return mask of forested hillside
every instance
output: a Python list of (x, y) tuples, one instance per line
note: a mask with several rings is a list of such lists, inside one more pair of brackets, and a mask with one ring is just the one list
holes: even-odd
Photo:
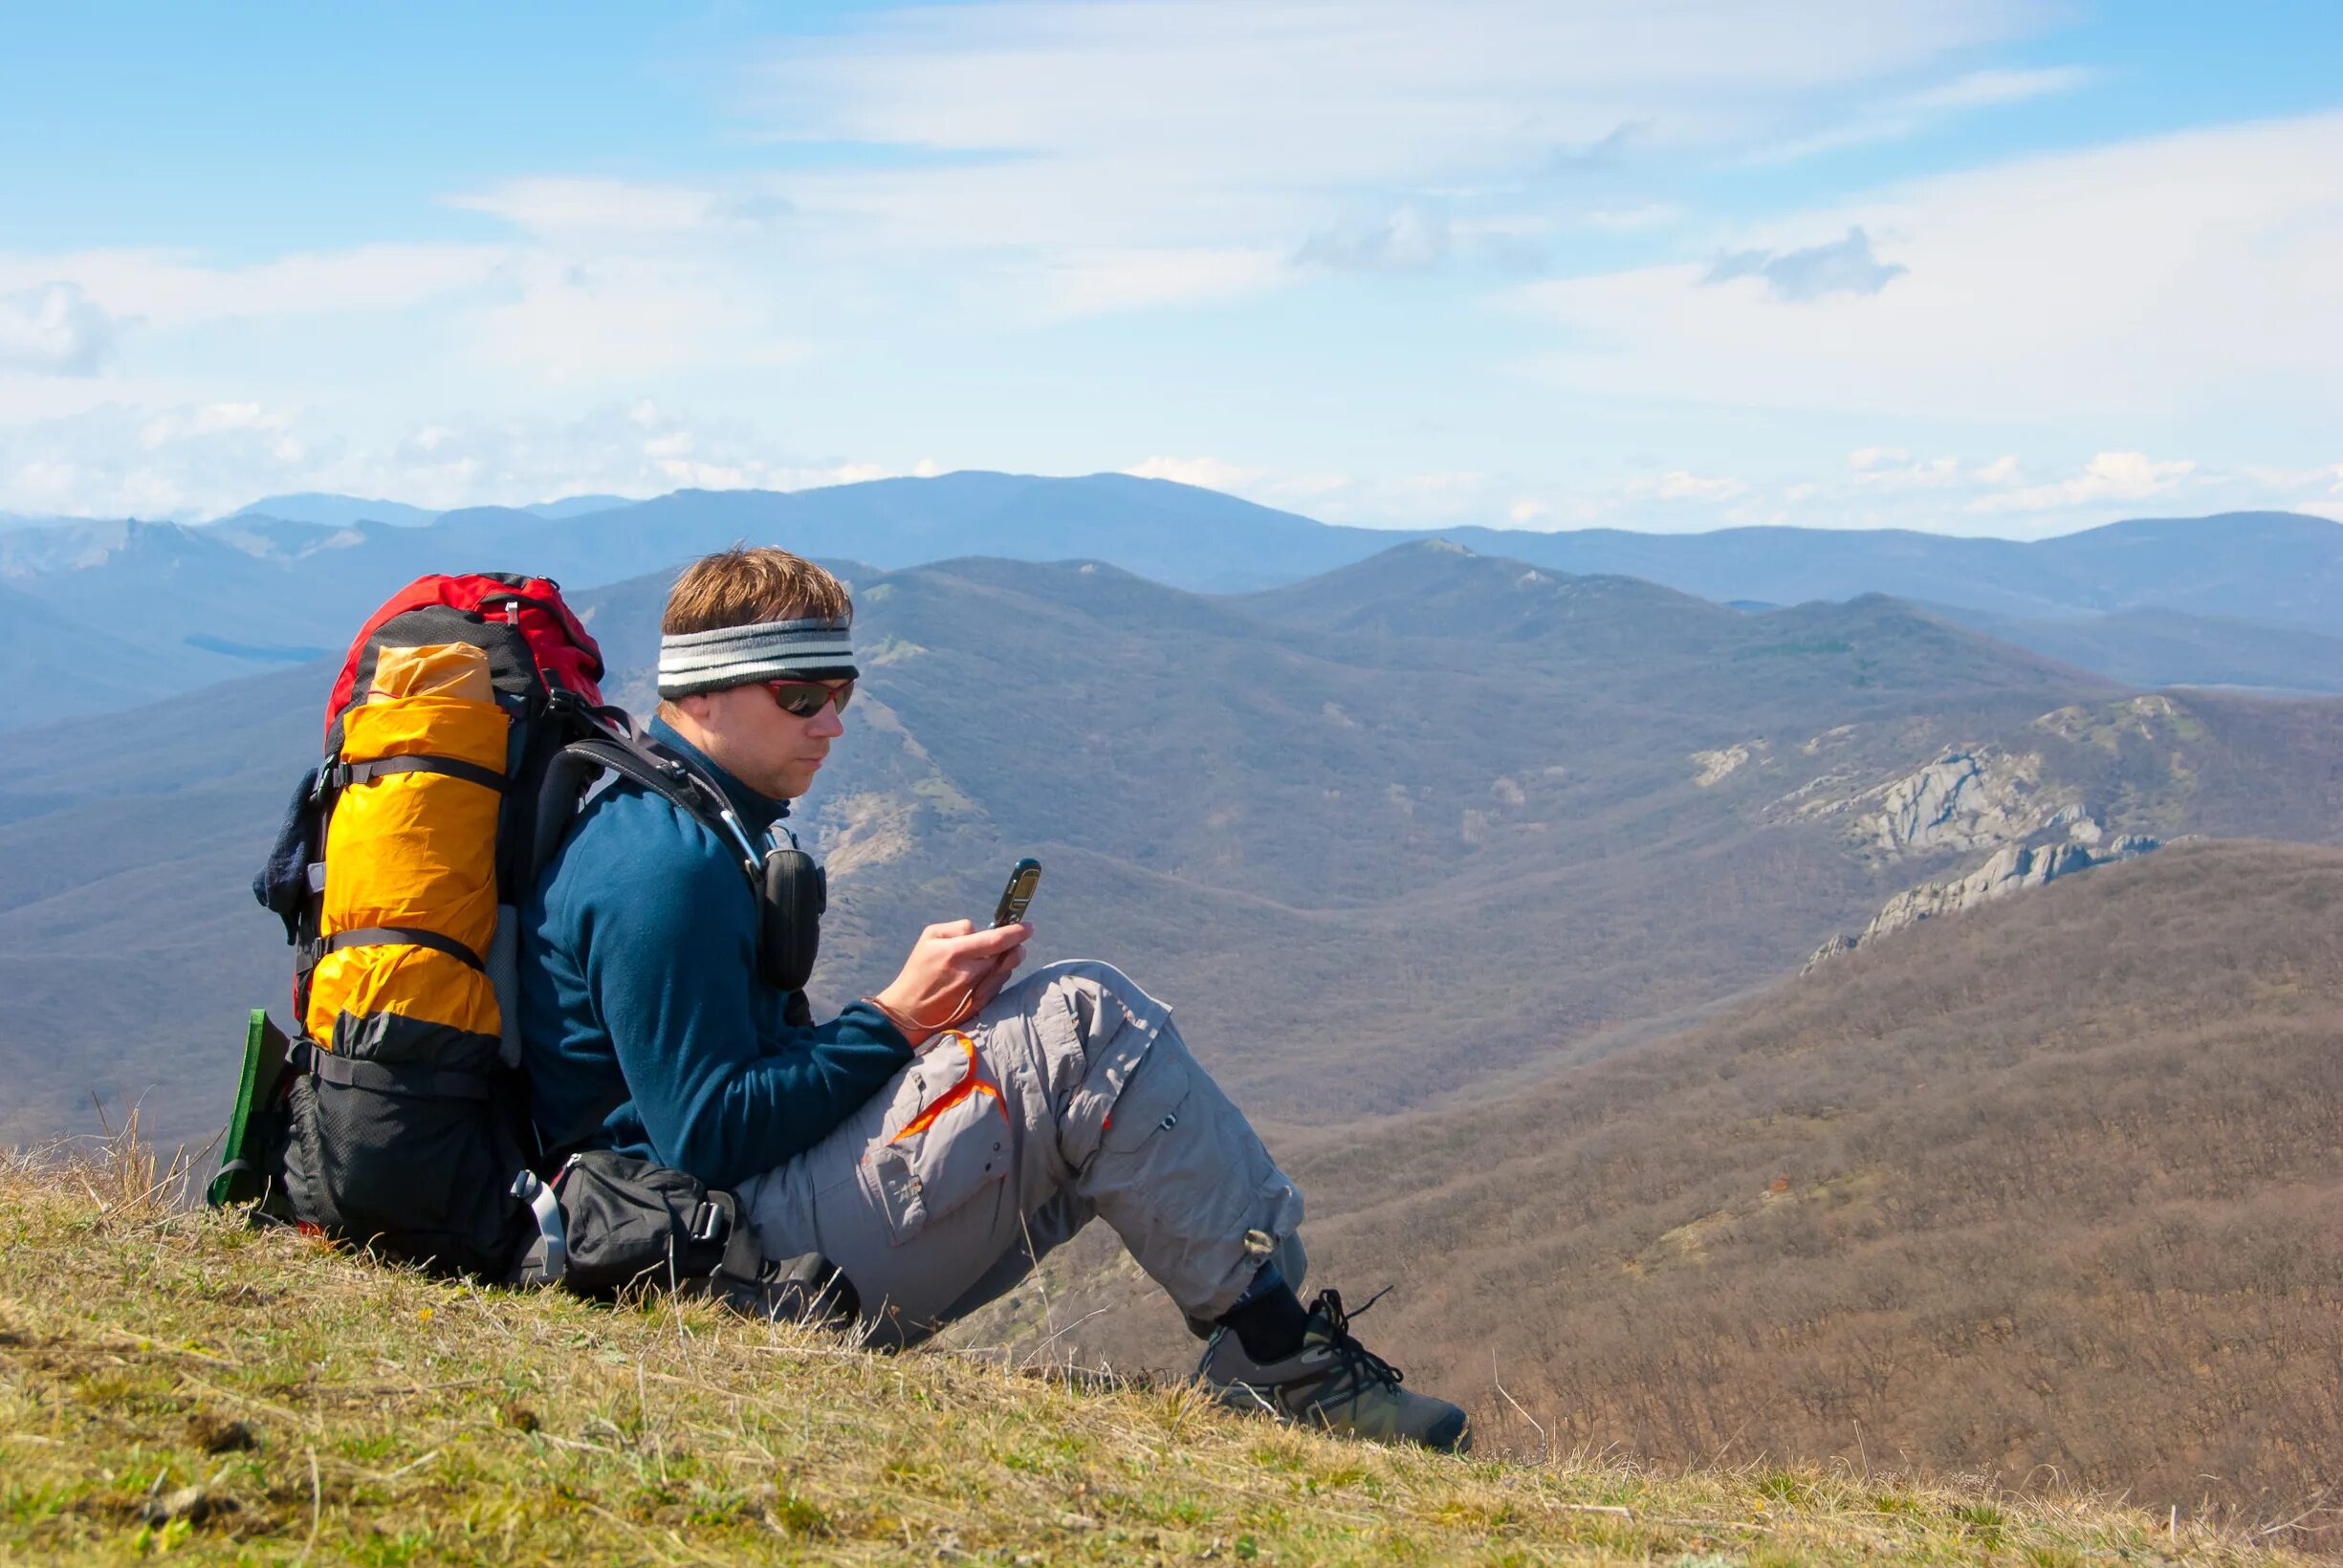
[[(2047, 1466), (2064, 1478), (2157, 1503), (2280, 1517), (2326, 1493), (2343, 1456), (2343, 852), (2254, 842), (2185, 845), (1885, 939), (1685, 1034), (1441, 1110), (1286, 1134), (1277, 1143), (1310, 1194), (1313, 1277), (1359, 1299), (1388, 1284), (1375, 1331), (1414, 1381), (1463, 1395), (1517, 1446), (1609, 1448), (1676, 1462), (1733, 1452), (1984, 1469), (2014, 1484)], [(1182, 1364), (1193, 1347), (1111, 1253), (1110, 1237), (1090, 1235), (1059, 1279), (1049, 1320), (1114, 1364)], [(971, 1339), (1032, 1334), (1041, 1304), (1031, 1289)]]

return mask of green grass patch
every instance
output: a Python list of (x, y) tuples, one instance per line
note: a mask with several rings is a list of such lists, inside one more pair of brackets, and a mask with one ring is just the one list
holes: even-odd
[(2299, 1561), (2229, 1536), (2084, 1498), (2007, 1497), (1915, 1477), (1883, 1484), (1832, 1471), (1756, 1465), (1675, 1473), (1585, 1458), (1535, 1465), (1383, 1448), (1268, 1426), (1184, 1390), (1039, 1376), (946, 1352), (888, 1358), (697, 1303), (654, 1300), (618, 1310), (427, 1278), (178, 1205), (183, 1190), (132, 1148), (91, 1160), (0, 1158), (0, 1560), (75, 1564), (150, 1557), (215, 1563), (555, 1564), (838, 1561), (1717, 1564), (2149, 1561), (2247, 1565)]

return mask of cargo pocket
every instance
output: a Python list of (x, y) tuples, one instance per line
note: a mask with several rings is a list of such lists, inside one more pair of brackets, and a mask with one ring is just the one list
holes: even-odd
[(953, 1041), (965, 1055), (956, 1074), (950, 1059), (924, 1061), (906, 1078), (903, 1100), (887, 1122), (901, 1123), (864, 1162), (887, 1216), (891, 1242), (900, 1247), (921, 1233), (928, 1225), (986, 1195), (996, 1201), (1004, 1190), (1014, 1141), (1002, 1090), (989, 1079), (971, 1041), (960, 1035)]
[(1193, 1091), (1192, 1072), (1186, 1051), (1154, 1050), (1155, 1040), (1149, 1040), (1149, 1049), (1137, 1063), (1106, 1115), (1100, 1145), (1103, 1152), (1117, 1153), (1131, 1151), (1155, 1135), (1175, 1128)]

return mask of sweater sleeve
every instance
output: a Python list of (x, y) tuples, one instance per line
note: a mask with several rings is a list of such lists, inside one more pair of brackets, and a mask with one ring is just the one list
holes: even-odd
[(722, 1188), (784, 1163), (812, 1146), (894, 1076), (914, 1054), (903, 1034), (874, 1008), (858, 1002), (825, 1024), (762, 1029), (756, 973), (756, 899), (734, 865), (694, 846), (645, 856), (607, 882), (587, 912), (582, 946), (584, 978), (615, 1051), (634, 1105), (660, 1160)]

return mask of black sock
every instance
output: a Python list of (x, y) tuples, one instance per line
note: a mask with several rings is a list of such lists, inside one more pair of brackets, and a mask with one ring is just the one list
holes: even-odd
[(1238, 1337), (1248, 1358), (1259, 1365), (1282, 1360), (1301, 1350), (1309, 1318), (1291, 1287), (1281, 1280), (1268, 1288), (1260, 1290), (1223, 1315), (1219, 1320)]

